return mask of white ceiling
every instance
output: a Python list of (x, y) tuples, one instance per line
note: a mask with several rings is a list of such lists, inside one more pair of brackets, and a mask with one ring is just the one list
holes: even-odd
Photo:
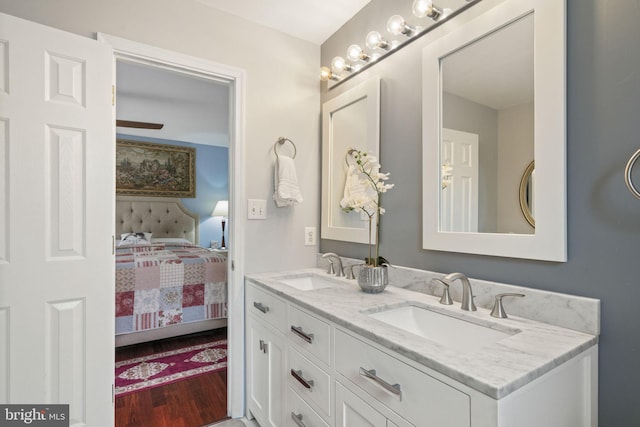
[(371, 0), (217, 0), (196, 0), (206, 5), (280, 31), (298, 38), (320, 45)]
[(116, 119), (157, 123), (165, 124), (162, 130), (150, 130), (118, 127), (117, 132), (121, 134), (228, 147), (229, 141), (229, 87), (225, 84), (211, 80), (144, 65), (118, 61), (116, 73), (117, 85)]

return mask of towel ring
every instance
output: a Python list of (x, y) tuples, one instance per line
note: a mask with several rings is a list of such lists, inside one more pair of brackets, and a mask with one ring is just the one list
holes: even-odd
[(640, 199), (640, 193), (635, 187), (632, 181), (632, 177), (631, 176), (633, 167), (640, 156), (640, 148), (632, 155), (627, 164), (625, 170), (625, 182), (627, 187), (634, 197)]
[(295, 158), (297, 153), (296, 148), (296, 146), (294, 142), (288, 138), (284, 137), (279, 137), (273, 148), (277, 159), (278, 157), (278, 153), (277, 149), (278, 145), (283, 145), (286, 141), (290, 142), (293, 147), (294, 152), (292, 158)]

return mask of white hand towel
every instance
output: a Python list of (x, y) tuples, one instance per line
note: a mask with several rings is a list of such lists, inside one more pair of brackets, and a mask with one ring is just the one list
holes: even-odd
[(274, 179), (275, 189), (273, 198), (279, 208), (292, 205), (295, 203), (300, 203), (303, 201), (298, 184), (294, 161), (290, 156), (279, 155), (275, 167)]
[(360, 212), (360, 218), (363, 222), (370, 219), (366, 212), (373, 213), (376, 207), (375, 203), (373, 200), (375, 193), (367, 183), (361, 180), (358, 168), (354, 165), (349, 165), (346, 173), (344, 190), (343, 191), (343, 198), (339, 204), (344, 208), (351, 205), (353, 199), (367, 199), (370, 201), (364, 205), (364, 211)]
[(353, 165), (349, 165), (346, 173), (344, 190), (343, 191), (343, 202), (355, 196), (362, 196), (365, 194), (366, 190), (359, 178), (357, 168)]

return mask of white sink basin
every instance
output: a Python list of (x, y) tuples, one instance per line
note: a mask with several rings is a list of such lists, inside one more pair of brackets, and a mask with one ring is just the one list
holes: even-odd
[(517, 332), (504, 332), (485, 326), (473, 323), (413, 305), (409, 305), (369, 314), (369, 316), (380, 321), (438, 343), (455, 350), (463, 352), (468, 352), (476, 350), (510, 336)]
[(330, 287), (334, 287), (338, 285), (338, 283), (326, 279), (320, 276), (314, 274), (310, 274), (305, 276), (277, 279), (281, 282), (289, 286), (299, 290), (305, 291), (321, 289)]

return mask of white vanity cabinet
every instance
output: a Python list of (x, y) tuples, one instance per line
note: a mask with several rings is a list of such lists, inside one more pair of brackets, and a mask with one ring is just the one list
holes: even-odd
[[(372, 354), (373, 349), (360, 347), (365, 344), (357, 340), (349, 342), (343, 338), (347, 336), (330, 322), (299, 307), (291, 302), (286, 302), (265, 290), (248, 283), (246, 288), (247, 398), (248, 409), (262, 427), (286, 426), (291, 427), (355, 427), (362, 426), (403, 427), (422, 426), (419, 419), (413, 425), (389, 408), (397, 397), (364, 381), (364, 386), (361, 390), (357, 373), (354, 383), (347, 372), (354, 363), (368, 365), (370, 357), (361, 360), (362, 355)], [(412, 378), (416, 385), (411, 389), (420, 388), (421, 378)], [(399, 367), (391, 365), (393, 371)]]
[[(247, 391), (247, 408), (262, 427), (356, 427), (363, 426), (386, 427), (525, 427), (556, 426), (597, 427), (597, 342), (576, 352), (562, 363), (539, 361), (556, 366), (542, 375), (531, 374), (531, 380), (510, 390), (493, 391), (491, 382), (475, 384), (472, 376), (466, 383), (464, 377), (467, 373), (445, 366), (443, 371), (436, 370), (406, 354), (406, 348), (383, 345), (375, 338), (383, 331), (366, 333), (367, 325), (359, 327), (366, 332), (361, 334), (348, 327), (352, 322), (343, 320), (332, 311), (328, 304), (322, 312), (311, 309), (318, 302), (284, 292), (272, 293), (269, 288), (247, 281), (246, 291)], [(498, 380), (514, 366), (506, 365), (502, 370), (498, 355), (494, 362), (488, 361), (486, 367)], [(572, 334), (569, 330), (553, 336), (558, 346)], [(551, 327), (542, 325), (539, 334)], [(514, 345), (523, 345), (517, 340), (513, 340)], [(451, 368), (452, 375), (445, 374)]]
[(286, 319), (286, 303), (271, 294), (253, 287), (247, 287), (246, 298), (246, 345), (247, 403), (248, 409), (258, 421), (262, 427), (280, 427), (284, 425), (284, 416), (283, 399), (286, 381), (284, 376), (285, 350), (284, 326)]

